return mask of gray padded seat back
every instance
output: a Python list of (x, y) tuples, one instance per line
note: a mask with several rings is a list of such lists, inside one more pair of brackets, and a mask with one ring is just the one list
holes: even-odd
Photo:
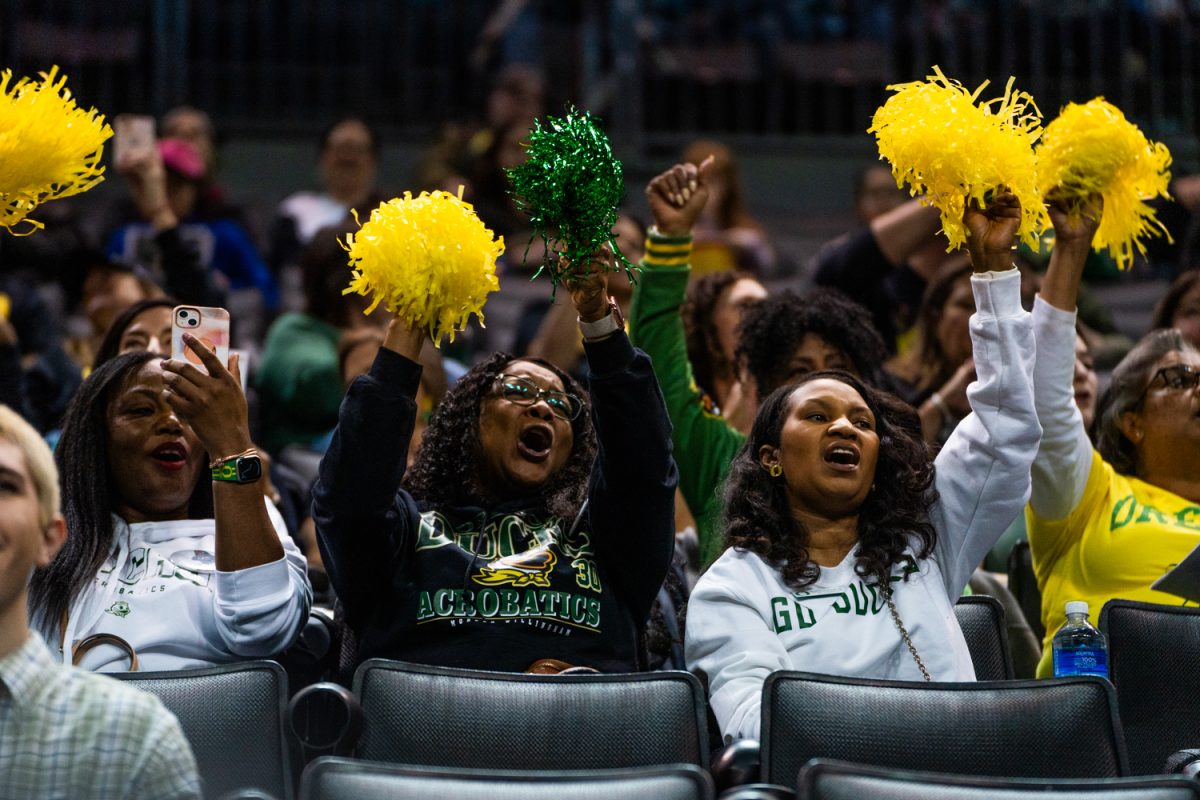
[(1014, 678), (1012, 662), (1008, 641), (1006, 616), (1003, 606), (996, 598), (985, 595), (975, 595), (960, 598), (954, 608), (956, 617), (968, 645), (977, 680), (984, 681), (1007, 680)]
[(762, 727), (762, 764), (764, 781), (792, 786), (801, 766), (813, 758), (835, 758), (879, 766), (980, 775), (1038, 777), (1114, 777), (1128, 773), (1113, 687), (1101, 678), (1077, 677), (1045, 680), (966, 683), (933, 683), (872, 680), (784, 671), (771, 674), (764, 683)]
[(1064, 779), (994, 778), (894, 770), (823, 759), (812, 761), (801, 770), (797, 792), (798, 800), (941, 800), (1200, 800), (1200, 784), (1180, 776), (1163, 776), (1152, 778)]
[(683, 763), (706, 765), (708, 759), (703, 690), (697, 678), (686, 672), (595, 675), (531, 675), (464, 670), (374, 659), (364, 662), (355, 673), (354, 688), (364, 711), (364, 730), (356, 754), (364, 759), (432, 766), (504, 769), (597, 769)]
[(362, 800), (366, 798), (387, 798), (391, 800), (428, 800), (432, 798), (453, 798), (457, 800), (650, 800), (711, 800), (715, 792), (709, 774), (694, 765), (678, 765), (617, 770), (515, 772), (502, 770), (449, 769), (386, 764), (326, 757), (315, 760), (304, 772), (300, 800)]
[(1133, 774), (1152, 774), (1161, 772), (1168, 757), (1178, 750), (1200, 746), (1200, 609), (1161, 605), (1123, 600), (1111, 600), (1102, 609), (1099, 624), (1108, 640), (1110, 678), (1115, 686)]
[(1017, 600), (1033, 633), (1040, 643), (1044, 641), (1046, 632), (1042, 620), (1042, 603), (1041, 594), (1033, 567), (1031, 550), (1028, 540), (1022, 540), (1015, 545), (1009, 556), (1008, 567), (1008, 588)]
[(287, 691), (286, 674), (279, 664), (269, 661), (253, 661), (192, 670), (127, 673), (114, 673), (110, 675), (156, 696), (177, 717), (196, 758), (206, 797), (218, 797), (229, 791), (246, 788), (260, 789), (282, 800), (291, 797), (292, 787), (284, 719)]

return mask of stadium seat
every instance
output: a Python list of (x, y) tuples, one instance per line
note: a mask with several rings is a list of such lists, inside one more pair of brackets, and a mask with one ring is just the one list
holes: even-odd
[(364, 729), (356, 755), (370, 760), (459, 768), (514, 769), (604, 769), (683, 763), (707, 766), (708, 750), (703, 691), (697, 678), (683, 671), (636, 674), (533, 675), (464, 670), (374, 659), (364, 662), (355, 673), (354, 690), (364, 712)]
[(812, 758), (838, 758), (882, 766), (981, 775), (1037, 777), (1113, 777), (1129, 774), (1113, 686), (1101, 678), (1077, 677), (1046, 680), (966, 683), (931, 683), (873, 680), (784, 671), (769, 675), (764, 685), (762, 720), (762, 781), (793, 786), (800, 767)]
[(1010, 680), (1014, 677), (1013, 665), (1008, 641), (1006, 615), (1002, 605), (996, 598), (984, 595), (974, 595), (960, 598), (955, 606), (955, 613), (969, 649), (977, 680), (985, 681)]
[(1115, 686), (1133, 774), (1152, 774), (1160, 772), (1169, 756), (1182, 749), (1200, 747), (1200, 609), (1112, 599), (1101, 610), (1099, 625), (1108, 639), (1110, 679)]
[(300, 794), (301, 800), (359, 800), (385, 797), (391, 800), (427, 800), (431, 798), (453, 798), (457, 800), (619, 800), (712, 800), (714, 793), (711, 778), (699, 767), (687, 764), (610, 770), (546, 771), (517, 772), (509, 770), (437, 768), (387, 764), (323, 756), (305, 768)]
[(799, 772), (797, 800), (859, 800), (866, 797), (875, 800), (1200, 800), (1200, 784), (1181, 776), (1162, 776), (1151, 778), (1054, 779), (977, 777), (881, 768), (833, 760), (814, 759)]
[(178, 719), (196, 757), (206, 796), (215, 797), (240, 790), (256, 789), (283, 800), (292, 797), (291, 746), (285, 734), (284, 715), (287, 698), (287, 683), (284, 670), (278, 663), (267, 661), (251, 661), (200, 669), (153, 672), (113, 673), (109, 675), (157, 696)]
[(1015, 545), (1009, 556), (1008, 567), (1008, 587), (1018, 602), (1034, 634), (1040, 643), (1045, 637), (1045, 630), (1042, 620), (1042, 605), (1041, 594), (1033, 567), (1030, 546), (1028, 540), (1022, 540)]

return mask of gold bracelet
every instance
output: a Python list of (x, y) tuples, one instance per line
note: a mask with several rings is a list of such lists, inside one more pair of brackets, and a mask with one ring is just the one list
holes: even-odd
[(254, 455), (259, 455), (258, 451), (254, 446), (244, 451), (224, 457), (218, 458), (210, 462), (209, 467), (210, 470), (215, 469), (224, 463), (233, 459)]

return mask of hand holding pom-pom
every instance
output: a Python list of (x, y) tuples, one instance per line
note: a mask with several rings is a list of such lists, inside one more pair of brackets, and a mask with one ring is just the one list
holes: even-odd
[(472, 313), (482, 319), (482, 309), (488, 294), (498, 289), (495, 262), (504, 249), (503, 238), (495, 239), (470, 206), (458, 197), (439, 190), (414, 197), (409, 193), (378, 206), (357, 233), (348, 234), (345, 245), (353, 272), (350, 286), (344, 291), (374, 296), (374, 301), (364, 313), (371, 313), (381, 302), (406, 326), (426, 331), (436, 345), (444, 335), (453, 338), (466, 324)]
[(1032, 247), (1048, 222), (1037, 184), (1036, 161), (1032, 147), (1040, 135), (1040, 113), (1029, 94), (1014, 90), (1011, 78), (1002, 96), (988, 101), (978, 101), (986, 83), (973, 92), (948, 78), (936, 67), (927, 80), (887, 87), (895, 93), (877, 111), (867, 132), (875, 133), (881, 157), (889, 161), (898, 185), (909, 184), (911, 194), (923, 194), (940, 210), (943, 229), (953, 250), (965, 243), (967, 234), (962, 217), (970, 205), (986, 206), (988, 195), (1004, 184), (1018, 200), (1022, 213), (1017, 236)]
[(580, 319), (586, 322), (594, 322), (609, 314), (610, 302), (607, 287), (607, 273), (615, 269), (615, 259), (609, 246), (605, 245), (600, 248), (588, 258), (575, 265), (570, 264), (564, 257), (561, 263), (567, 287)]
[[(547, 271), (555, 286), (566, 281), (561, 255), (571, 264), (588, 259), (599, 246), (609, 243), (618, 254), (612, 231), (617, 219), (617, 208), (624, 192), (622, 165), (614, 156), (608, 138), (589, 114), (571, 109), (566, 117), (538, 120), (528, 138), (526, 162), (508, 171), (512, 195), (519, 209), (528, 215), (534, 234), (546, 243), (546, 257), (538, 272)], [(634, 265), (619, 255), (632, 283)]]
[(1022, 221), (1022, 207), (1015, 194), (1003, 187), (982, 208), (970, 203), (964, 213), (963, 222), (968, 231), (968, 245), (974, 272), (1003, 271), (1012, 268), (1012, 250), (1015, 246), (1016, 237)]

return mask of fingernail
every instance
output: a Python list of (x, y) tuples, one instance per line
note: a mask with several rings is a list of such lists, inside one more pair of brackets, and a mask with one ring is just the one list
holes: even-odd
[(698, 187), (696, 180), (692, 179), (689, 183), (689, 189), (694, 192)]
[(190, 343), (190, 342), (194, 341), (194, 337), (190, 333), (184, 332), (181, 335), (182, 340), (186, 343)]
[(690, 199), (691, 193), (691, 189), (685, 188), (682, 193), (683, 201), (685, 202)]

